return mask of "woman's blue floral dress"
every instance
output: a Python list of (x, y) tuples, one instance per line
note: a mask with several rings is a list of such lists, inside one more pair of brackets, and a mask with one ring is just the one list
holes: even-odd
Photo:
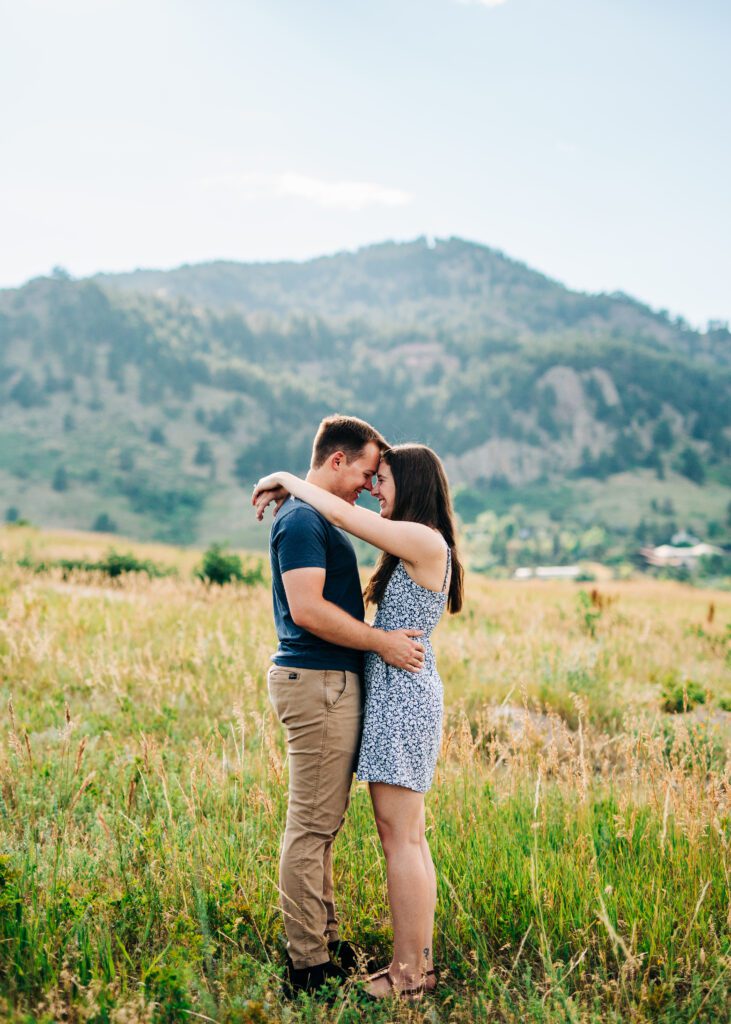
[(386, 783), (425, 793), (431, 785), (441, 740), (443, 709), (443, 690), (429, 638), (445, 610), (448, 594), (446, 588), (451, 562), (451, 553), (448, 549), (445, 578), (441, 592), (432, 591), (414, 583), (400, 560), (390, 577), (373, 625), (384, 630), (405, 629), (421, 629), (425, 635), (417, 639), (425, 646), (425, 664), (417, 674), (389, 666), (375, 653), (367, 652), (365, 660), (365, 704), (363, 730), (356, 775), (361, 780)]

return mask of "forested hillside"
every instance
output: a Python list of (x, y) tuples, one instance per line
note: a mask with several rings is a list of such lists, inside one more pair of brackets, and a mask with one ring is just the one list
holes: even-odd
[[(731, 337), (723, 325), (701, 334), (624, 296), (579, 295), (492, 250), (455, 239), (430, 246), (422, 240), (406, 245), (386, 244), (302, 264), (214, 264), (74, 281), (61, 272), (0, 293), (0, 481), (6, 510), (49, 525), (109, 526), (130, 534), (187, 543), (221, 537), (252, 543), (263, 534), (248, 523), (245, 499), (256, 476), (275, 467), (305, 468), (313, 430), (322, 415), (337, 409), (370, 418), (392, 440), (418, 439), (434, 445), (445, 458), (466, 522), (486, 510), (512, 512), (514, 527), (531, 529), (529, 512), (586, 528), (606, 520), (607, 530), (664, 531), (686, 523), (724, 540), (731, 479)], [(617, 508), (611, 503), (618, 492), (630, 496)], [(569, 553), (553, 540), (555, 557)], [(679, 508), (667, 511), (671, 493)]]
[(311, 314), (339, 324), (359, 319), (384, 327), (389, 335), (398, 327), (447, 345), (456, 342), (463, 348), (479, 351), (483, 341), (532, 341), (537, 337), (623, 339), (731, 363), (731, 347), (727, 333), (698, 334), (680, 320), (670, 320), (664, 312), (655, 312), (625, 294), (591, 295), (569, 291), (564, 286), (491, 248), (453, 238), (429, 244), (424, 238), (405, 244), (387, 243), (299, 263), (246, 264), (221, 261), (164, 271), (139, 270), (128, 274), (99, 275), (98, 282), (115, 289), (184, 299), (207, 308), (242, 312), (282, 320), (297, 312)]

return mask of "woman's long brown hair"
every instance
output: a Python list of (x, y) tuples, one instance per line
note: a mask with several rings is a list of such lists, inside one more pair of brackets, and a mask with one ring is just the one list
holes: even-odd
[[(416, 444), (404, 444), (385, 450), (381, 456), (391, 469), (395, 485), (395, 501), (391, 518), (421, 523), (439, 531), (450, 548), (451, 554), (451, 577), (447, 604), (449, 612), (456, 613), (461, 609), (463, 601), (463, 568), (457, 553), (454, 515), (446, 475), (440, 458), (427, 446)], [(396, 556), (384, 552), (377, 563), (375, 571), (364, 591), (365, 603), (380, 604), (389, 580), (399, 560)]]

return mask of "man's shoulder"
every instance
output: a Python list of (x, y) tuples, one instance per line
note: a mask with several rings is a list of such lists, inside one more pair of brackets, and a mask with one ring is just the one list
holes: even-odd
[(316, 510), (312, 506), (292, 497), (283, 504), (274, 520), (271, 533), (272, 539), (284, 532), (292, 529), (301, 530), (316, 530), (321, 533), (324, 527), (326, 530), (329, 525), (326, 519)]

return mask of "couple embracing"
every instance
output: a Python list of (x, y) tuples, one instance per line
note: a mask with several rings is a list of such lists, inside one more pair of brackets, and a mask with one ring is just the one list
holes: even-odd
[[(392, 962), (366, 979), (366, 991), (374, 999), (396, 996), (415, 1000), (437, 984), (432, 960), (437, 878), (425, 834), (424, 793), (430, 788), (440, 745), (443, 703), (442, 687), (429, 639), (445, 608), (457, 613), (462, 605), (463, 573), (455, 545), (454, 521), (446, 477), (440, 460), (429, 447), (413, 444), (390, 447), (376, 429), (354, 417), (332, 416), (321, 423), (314, 441), (311, 467), (305, 480), (283, 471), (260, 479), (251, 499), (260, 520), (270, 502), (276, 505), (270, 540), (274, 615), (279, 643), (267, 680), (274, 711), (286, 729), (289, 764), (289, 801), (280, 862), (280, 889), (288, 952), (288, 980), (290, 991), (315, 990), (332, 978), (340, 980), (359, 966), (355, 947), (340, 938), (333, 893), (332, 848), (348, 807), (353, 773), (368, 782), (377, 827), (385, 855), (394, 944)], [(347, 533), (380, 548), (383, 553), (362, 596), (354, 548)], [(354, 504), (362, 490), (369, 490), (379, 501), (380, 514)], [(364, 622), (364, 599), (378, 607), (373, 626)]]

